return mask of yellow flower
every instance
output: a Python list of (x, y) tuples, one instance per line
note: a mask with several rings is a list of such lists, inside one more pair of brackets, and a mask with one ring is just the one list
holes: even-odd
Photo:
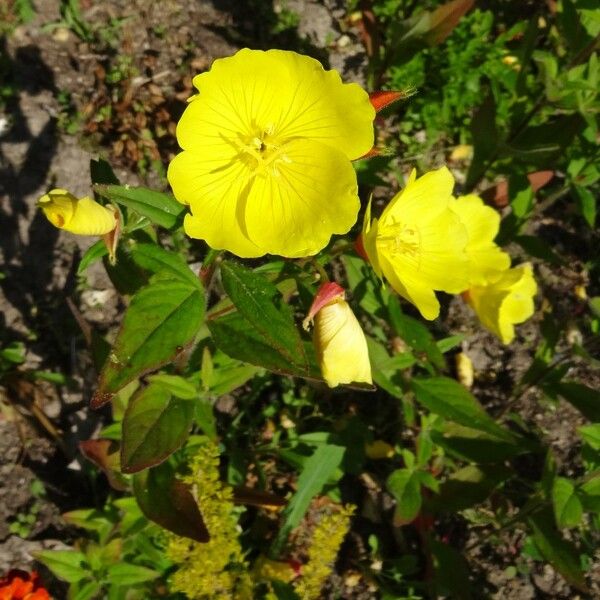
[(205, 240), (213, 248), (228, 250), (242, 257), (257, 257), (268, 253), (291, 257), (314, 255), (327, 244), (332, 234), (346, 233), (355, 222), (359, 206), (356, 176), (350, 161), (363, 155), (373, 147), (373, 122), (375, 111), (366, 92), (356, 84), (343, 84), (337, 71), (327, 71), (314, 59), (287, 51), (275, 50), (263, 51), (243, 49), (231, 57), (216, 60), (209, 71), (194, 77), (194, 85), (201, 92), (191, 100), (177, 127), (177, 140), (183, 150), (169, 165), (168, 178), (177, 200), (190, 205), (191, 213), (185, 216), (184, 229), (189, 236)]
[(525, 264), (519, 267), (509, 269), (495, 282), (485, 286), (477, 286), (468, 290), (464, 295), (469, 305), (473, 308), (483, 325), (501, 339), (503, 343), (508, 344), (515, 338), (514, 325), (523, 322), (534, 314), (534, 305), (533, 298), (537, 292), (537, 287), (530, 264)]
[(424, 317), (431, 320), (438, 316), (440, 306), (435, 294), (436, 290), (457, 294), (469, 286), (468, 259), (465, 250), (467, 243), (467, 230), (451, 207), (455, 200), (452, 196), (454, 180), (446, 166), (417, 178), (415, 169), (411, 174), (406, 187), (393, 198), (384, 210), (379, 219), (370, 220), (370, 204), (366, 211), (362, 237), (365, 251), (378, 276), (385, 277), (395, 291), (416, 306)]
[(468, 240), (465, 250), (469, 260), (469, 286), (484, 285), (499, 278), (503, 272), (510, 268), (510, 256), (500, 249), (493, 241), (498, 233), (500, 225), (500, 215), (492, 208), (484, 204), (482, 199), (474, 195), (460, 196), (451, 203), (451, 207), (466, 228)]
[(103, 235), (109, 233), (115, 229), (117, 225), (115, 210), (101, 205), (89, 197), (78, 199), (66, 190), (62, 189), (53, 189), (39, 199), (37, 204), (42, 210), (49, 221), (56, 227), (80, 235)]
[(324, 283), (316, 295), (308, 315), (304, 322), (304, 328), (308, 329), (308, 323), (314, 319), (315, 325), (313, 338), (322, 375), (329, 387), (355, 382), (372, 383), (371, 370), (366, 339), (361, 327), (350, 307), (345, 300), (344, 290), (337, 283)]

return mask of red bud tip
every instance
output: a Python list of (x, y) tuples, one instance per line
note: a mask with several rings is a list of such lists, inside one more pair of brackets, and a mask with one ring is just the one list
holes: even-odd
[(308, 331), (309, 323), (312, 322), (317, 313), (326, 305), (339, 298), (344, 298), (345, 294), (344, 288), (334, 282), (326, 282), (321, 285), (316, 294), (307, 316), (303, 322), (303, 328)]
[(369, 94), (369, 99), (372, 105), (375, 109), (378, 112), (397, 101), (407, 97), (406, 93), (402, 91), (377, 91)]
[(366, 261), (369, 262), (369, 259), (364, 246), (362, 234), (359, 234), (356, 239), (354, 243), (354, 248), (357, 254)]
[(380, 149), (374, 147), (365, 154), (361, 156), (354, 160), (359, 160), (372, 158), (378, 156), (382, 154)]

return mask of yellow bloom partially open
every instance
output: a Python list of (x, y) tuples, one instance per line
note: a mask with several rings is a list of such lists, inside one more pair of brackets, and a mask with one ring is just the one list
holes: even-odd
[(466, 250), (468, 240), (466, 228), (451, 207), (456, 201), (452, 195), (454, 180), (446, 166), (416, 178), (416, 171), (412, 172), (406, 187), (393, 198), (384, 210), (379, 220), (370, 218), (370, 205), (366, 212), (363, 230), (363, 243), (367, 256), (378, 276), (385, 278), (396, 292), (415, 305), (426, 319), (433, 319), (438, 316), (440, 306), (435, 294), (436, 290), (457, 294), (469, 286), (468, 261)]
[(317, 60), (291, 52), (278, 50), (263, 51), (243, 49), (231, 57), (216, 60), (209, 71), (196, 76), (193, 82), (200, 93), (191, 100), (177, 126), (177, 140), (183, 150), (169, 165), (168, 178), (177, 200), (190, 206), (191, 212), (185, 217), (184, 228), (189, 236), (205, 240), (213, 248), (228, 250), (242, 257), (257, 257), (268, 253), (291, 257), (314, 255), (327, 244), (332, 234), (346, 233), (355, 222), (359, 206), (356, 176), (350, 161), (368, 153), (374, 142), (373, 123), (375, 112), (366, 92), (356, 84), (343, 84), (337, 71), (325, 71)]
[(468, 273), (469, 279), (469, 286), (483, 285), (496, 280), (510, 267), (510, 256), (494, 243), (494, 239), (498, 233), (500, 225), (500, 215), (492, 208), (485, 205), (482, 199), (474, 195), (460, 196), (451, 203), (451, 207), (465, 227), (467, 232), (467, 244), (465, 249), (469, 263)]
[(474, 310), (484, 326), (501, 339), (503, 343), (508, 344), (513, 340), (515, 335), (514, 326), (527, 320), (534, 312), (534, 305), (533, 298), (537, 291), (537, 287), (530, 263), (522, 266), (506, 270), (497, 281), (485, 286), (474, 286), (464, 294), (465, 299)]
[(316, 295), (308, 315), (304, 322), (304, 326), (307, 330), (309, 322), (314, 319), (314, 331), (313, 338), (322, 375), (328, 385), (333, 388), (340, 384), (359, 383), (372, 383), (371, 370), (366, 339), (363, 331), (351, 308), (346, 301), (343, 288), (334, 283), (324, 283)]
[(42, 210), (49, 221), (56, 227), (75, 234), (100, 236), (112, 232), (117, 227), (117, 219), (114, 210), (101, 205), (89, 197), (78, 199), (65, 189), (53, 189), (39, 199), (37, 205)]

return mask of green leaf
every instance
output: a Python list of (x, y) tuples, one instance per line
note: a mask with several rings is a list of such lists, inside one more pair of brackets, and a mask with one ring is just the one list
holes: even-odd
[(597, 215), (597, 208), (596, 197), (589, 189), (579, 186), (574, 186), (575, 195), (580, 212), (590, 227), (594, 229)]
[(518, 235), (513, 238), (530, 256), (541, 259), (558, 266), (564, 264), (564, 262), (553, 250), (551, 246), (538, 236), (522, 235)]
[(555, 392), (571, 404), (578, 410), (588, 419), (593, 422), (600, 422), (600, 391), (576, 382), (561, 382), (553, 385)]
[(81, 276), (90, 265), (99, 260), (108, 254), (108, 249), (103, 240), (99, 240), (87, 249), (78, 265), (77, 274)]
[(109, 583), (119, 586), (130, 586), (153, 580), (160, 576), (160, 572), (145, 567), (122, 562), (113, 565), (109, 565), (107, 569), (106, 578)]
[(170, 392), (174, 396), (180, 399), (189, 400), (195, 400), (199, 398), (199, 392), (196, 386), (192, 383), (180, 376), (161, 373), (148, 377), (148, 381), (153, 384), (159, 385)]
[(530, 516), (528, 520), (533, 532), (532, 537), (537, 548), (542, 555), (565, 579), (571, 585), (583, 593), (589, 593), (580, 564), (578, 552), (572, 544), (564, 539), (555, 527), (552, 512), (548, 509)]
[(513, 471), (501, 465), (468, 465), (451, 474), (449, 478), (441, 484), (438, 496), (432, 497), (428, 504), (434, 512), (458, 512), (472, 507), (488, 498), (498, 486), (511, 477)]
[(430, 434), (433, 442), (438, 445), (451, 455), (466, 460), (479, 463), (496, 462), (514, 457), (530, 450), (529, 446), (521, 442), (500, 440), (496, 437), (483, 432), (449, 422), (442, 424), (441, 431), (432, 430)]
[(305, 461), (303, 469), (297, 483), (297, 491), (292, 497), (288, 505), (282, 514), (283, 523), (272, 546), (271, 552), (274, 556), (279, 554), (290, 532), (299, 525), (307, 510), (312, 499), (321, 492), (324, 486), (342, 462), (345, 451), (344, 447), (333, 445), (322, 445), (316, 449), (313, 455)]
[(583, 441), (589, 445), (592, 448), (596, 450), (600, 450), (600, 423), (595, 423), (595, 424), (584, 426), (579, 427), (578, 431)]
[(513, 214), (520, 220), (525, 219), (531, 212), (533, 208), (535, 199), (532, 187), (527, 177), (522, 174), (515, 174), (510, 176), (508, 186), (508, 191)]
[(397, 469), (389, 477), (387, 481), (387, 488), (396, 500), (396, 507), (394, 515), (394, 525), (399, 526), (411, 523), (418, 515), (422, 505), (421, 484), (418, 476), (415, 471), (407, 469)]
[(22, 364), (25, 360), (25, 345), (21, 342), (12, 342), (0, 350), (0, 358), (11, 363), (16, 364)]
[(238, 312), (229, 313), (207, 323), (215, 344), (219, 349), (230, 357), (277, 373), (320, 380), (321, 376), (312, 345), (306, 343), (304, 355), (306, 361), (298, 364), (289, 361), (288, 357), (281, 354), (278, 348), (271, 347), (262, 335)]
[(142, 512), (147, 518), (179, 536), (186, 537), (202, 543), (207, 542), (210, 537), (195, 500), (187, 485), (176, 479), (173, 469), (167, 461), (157, 466), (140, 472), (133, 475), (133, 489), (135, 497)]
[(69, 600), (91, 600), (98, 597), (101, 590), (101, 584), (96, 581), (79, 581), (73, 583), (69, 590)]
[(192, 271), (180, 255), (174, 252), (163, 249), (155, 244), (143, 243), (137, 243), (131, 250), (131, 256), (134, 262), (144, 269), (154, 274), (165, 273), (165, 272), (194, 286), (200, 286), (200, 280)]
[(149, 285), (141, 289), (132, 299), (127, 311), (111, 352), (103, 368), (99, 382), (99, 386), (92, 400), (92, 407), (96, 408), (108, 402), (118, 390), (134, 379), (173, 360), (195, 337), (203, 321), (205, 306), (205, 299), (199, 283), (192, 285), (181, 280), (156, 277)]
[(221, 266), (221, 272), (223, 285), (229, 297), (239, 312), (264, 339), (269, 346), (275, 349), (292, 364), (306, 364), (306, 358), (303, 344), (290, 307), (283, 303), (281, 296), (276, 287), (261, 276), (242, 266), (232, 262), (224, 262)]
[(432, 557), (434, 569), (434, 580), (437, 594), (433, 597), (450, 597), (454, 600), (468, 600), (472, 597), (470, 579), (469, 580), (470, 570), (462, 554), (450, 546), (433, 538), (429, 540), (429, 547)]
[(124, 473), (133, 473), (158, 464), (165, 460), (185, 442), (192, 426), (195, 406), (193, 402), (173, 395), (173, 388), (160, 383), (161, 376), (157, 376), (149, 386), (139, 391), (132, 397), (124, 415), (121, 454), (121, 468)]
[(78, 551), (68, 550), (62, 550), (58, 551), (50, 550), (46, 550), (35, 553), (35, 558), (49, 569), (55, 575), (59, 578), (70, 583), (77, 583), (91, 574), (86, 567), (86, 558), (84, 554)]
[(424, 353), (431, 362), (433, 364), (442, 370), (446, 364), (442, 353), (436, 344), (434, 339), (429, 330), (426, 326), (417, 320), (403, 313), (397, 296), (394, 295), (389, 298), (387, 306), (391, 324), (397, 335), (409, 345), (414, 350), (419, 353)]
[(472, 188), (486, 172), (488, 166), (488, 162), (493, 159), (496, 153), (499, 142), (499, 138), (496, 126), (496, 104), (492, 92), (489, 91), (483, 102), (475, 112), (471, 121), (471, 132), (474, 148), (474, 155), (467, 176), (465, 187), (467, 190)]
[(576, 494), (574, 485), (570, 480), (557, 476), (554, 480), (552, 490), (552, 500), (556, 522), (559, 527), (573, 527), (578, 525), (581, 521), (583, 513), (583, 508), (581, 502)]
[(171, 196), (148, 188), (99, 184), (94, 186), (95, 191), (104, 197), (116, 203), (126, 207), (149, 219), (154, 223), (168, 229), (173, 228), (180, 223), (186, 208)]
[(485, 411), (470, 392), (455, 380), (444, 377), (433, 377), (429, 378), (415, 377), (412, 381), (412, 388), (418, 401), (432, 412), (464, 426), (485, 432), (502, 440), (514, 442), (514, 436), (495, 422)]

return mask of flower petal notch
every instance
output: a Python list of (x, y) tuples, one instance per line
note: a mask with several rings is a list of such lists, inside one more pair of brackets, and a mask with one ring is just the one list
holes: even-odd
[(213, 248), (224, 249), (244, 258), (257, 257), (268, 253), (289, 257), (313, 256), (326, 245), (332, 235), (346, 233), (355, 222), (359, 208), (356, 175), (350, 161), (365, 155), (373, 146), (375, 111), (366, 92), (356, 84), (343, 84), (337, 71), (325, 71), (319, 61), (293, 52), (277, 50), (262, 51), (242, 49), (233, 56), (216, 60), (209, 71), (196, 76), (193, 83), (199, 92), (190, 102), (177, 126), (177, 140), (183, 151), (169, 164), (168, 179), (176, 198), (191, 208), (183, 223), (186, 233), (191, 237), (205, 240)]
[(111, 233), (117, 228), (118, 220), (116, 209), (105, 207), (89, 197), (78, 199), (65, 189), (53, 189), (39, 199), (37, 205), (44, 213), (47, 219), (56, 227), (78, 235), (101, 236)]
[(326, 282), (319, 288), (303, 325), (306, 330), (314, 319), (315, 326), (313, 338), (322, 375), (329, 387), (335, 387), (341, 384), (360, 383), (372, 384), (371, 370), (366, 339), (363, 331), (351, 308), (345, 300), (345, 290), (336, 283)]
[(416, 306), (424, 318), (431, 320), (438, 316), (440, 307), (434, 291), (459, 293), (469, 286), (467, 246), (468, 240), (467, 230), (457, 214), (452, 209), (454, 180), (446, 166), (417, 178), (414, 169), (405, 188), (390, 201), (379, 218), (371, 220), (370, 204), (365, 214), (362, 235), (363, 246), (370, 262), (378, 276), (386, 279), (397, 293)]
[(534, 304), (533, 299), (537, 291), (537, 285), (534, 278), (531, 265), (527, 263), (518, 267), (506, 270), (497, 281), (488, 285), (473, 287), (463, 294), (468, 304), (472, 307), (482, 324), (499, 338), (505, 344), (509, 344), (515, 337), (514, 325), (522, 323), (531, 317), (534, 312)]

